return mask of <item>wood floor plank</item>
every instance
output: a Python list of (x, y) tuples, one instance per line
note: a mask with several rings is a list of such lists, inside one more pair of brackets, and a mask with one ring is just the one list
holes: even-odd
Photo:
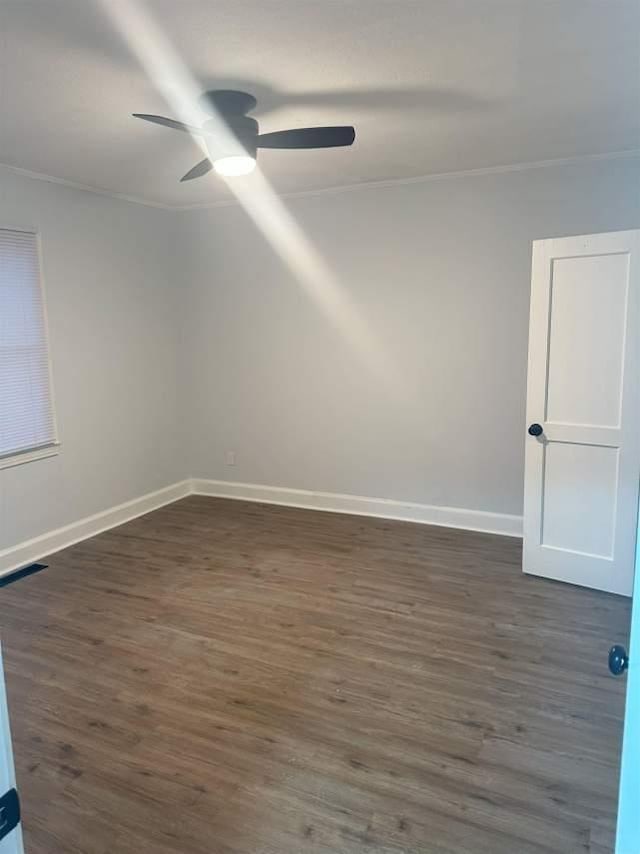
[(200, 497), (190, 497), (51, 556), (48, 569), (1, 590), (0, 621), (28, 854), (140, 854), (534, 854), (604, 854), (613, 850), (619, 757), (624, 705), (624, 680), (613, 680), (605, 671), (608, 645), (626, 639), (630, 608), (625, 599), (522, 575), (520, 541), (486, 534)]

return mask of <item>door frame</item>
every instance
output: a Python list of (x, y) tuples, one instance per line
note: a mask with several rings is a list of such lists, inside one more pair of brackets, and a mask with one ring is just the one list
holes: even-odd
[[(16, 787), (16, 783), (7, 700), (1, 644), (0, 643), (0, 779), (6, 776), (7, 790)], [(0, 842), (0, 854), (24, 854), (24, 850), (21, 823)], [(4, 768), (5, 775), (1, 773)], [(4, 794), (3, 790), (0, 795)]]
[(627, 681), (619, 789), (615, 854), (636, 854), (640, 849), (640, 506), (638, 514), (634, 587), (629, 645), (629, 666), (626, 676)]

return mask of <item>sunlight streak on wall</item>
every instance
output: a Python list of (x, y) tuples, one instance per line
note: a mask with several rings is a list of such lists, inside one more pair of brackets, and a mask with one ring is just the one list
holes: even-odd
[(398, 380), (384, 356), (381, 342), (377, 340), (347, 290), (342, 286), (325, 261), (293, 217), (281, 199), (273, 190), (264, 175), (258, 167), (251, 177), (231, 179), (227, 182), (230, 188), (247, 213), (295, 277), (297, 281), (333, 326), (347, 341), (363, 363), (379, 379), (397, 386)]

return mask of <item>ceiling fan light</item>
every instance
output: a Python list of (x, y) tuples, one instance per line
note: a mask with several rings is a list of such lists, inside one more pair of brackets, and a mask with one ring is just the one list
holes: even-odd
[(251, 173), (255, 169), (256, 163), (256, 159), (248, 155), (236, 155), (218, 158), (214, 161), (213, 165), (216, 172), (225, 177), (232, 177), (244, 175)]

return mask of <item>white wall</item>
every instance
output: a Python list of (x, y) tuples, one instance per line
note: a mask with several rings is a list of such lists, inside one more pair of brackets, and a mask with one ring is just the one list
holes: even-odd
[[(640, 226), (640, 161), (611, 160), (518, 172), (442, 180), (297, 199), (286, 203), (370, 328), (380, 355), (396, 373), (398, 382), (390, 386), (366, 368), (239, 208), (172, 213), (26, 178), (0, 168), (0, 224), (40, 230), (61, 449), (56, 457), (0, 471), (0, 551), (191, 476), (386, 498), (510, 514), (521, 514), (530, 245), (538, 237)], [(224, 465), (225, 450), (237, 451), (237, 466)]]
[(177, 432), (176, 310), (179, 300), (173, 214), (20, 176), (0, 168), (0, 226), (35, 228), (41, 232), (44, 277), (49, 321), (57, 417), (62, 446), (58, 456), (0, 471), (0, 550), (167, 485), (184, 477), (185, 465)]
[[(389, 388), (363, 369), (347, 343), (330, 325), (238, 207), (182, 213), (180, 223), (192, 283), (184, 333), (183, 371), (191, 394), (190, 474), (203, 477), (394, 499), (513, 514), (522, 513), (523, 451), (531, 241), (536, 238), (640, 227), (639, 160), (609, 160), (401, 185), (291, 200), (287, 203), (369, 325), (383, 355), (395, 368), (408, 395)], [(236, 468), (225, 466), (223, 453), (230, 448), (238, 453)]]

